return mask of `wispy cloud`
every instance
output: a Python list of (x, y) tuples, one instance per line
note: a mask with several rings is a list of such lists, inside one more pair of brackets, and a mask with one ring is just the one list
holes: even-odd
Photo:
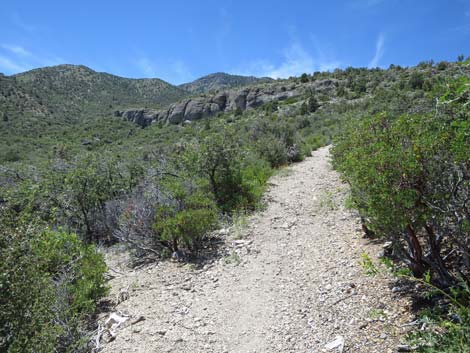
[(177, 60), (173, 62), (172, 67), (173, 71), (175, 75), (175, 79), (177, 79), (173, 81), (177, 84), (188, 82), (194, 79), (194, 75), (191, 72), (189, 67), (181, 60)]
[(385, 46), (384, 48), (385, 42), (385, 38), (383, 34), (381, 33), (378, 38), (376, 44), (376, 48), (374, 56), (371, 60), (368, 65), (369, 68), (374, 68), (379, 66), (379, 63), (382, 58), (385, 51)]
[(293, 76), (297, 76), (303, 73), (312, 73), (315, 71), (329, 71), (341, 66), (340, 62), (336, 60), (325, 60), (324, 55), (322, 54), (312, 55), (312, 53), (303, 46), (301, 42), (294, 40), (290, 45), (282, 50), (282, 59), (280, 63), (276, 64), (268, 60), (255, 60), (242, 68), (231, 70), (231, 72), (237, 74), (259, 76), (257, 77), (265, 76), (277, 79), (278, 78), (287, 78)]
[(300, 43), (296, 42), (284, 50), (283, 53), (284, 61), (278, 66), (272, 66), (270, 70), (265, 75), (274, 78), (284, 78), (301, 74), (305, 72), (313, 72), (315, 68), (315, 64), (313, 58), (303, 47)]
[(0, 44), (0, 72), (3, 72), (7, 74), (13, 74), (26, 71), (37, 67), (57, 65), (65, 62), (65, 60), (57, 56), (51, 55), (36, 54), (20, 45), (2, 43), (4, 44)]
[(0, 55), (0, 72), (4, 72), (8, 74), (16, 73), (26, 71), (30, 69), (32, 67), (26, 66), (25, 66), (15, 61), (14, 61), (7, 57)]
[(24, 57), (32, 56), (32, 53), (21, 46), (17, 45), (5, 44), (1, 44), (1, 47), (6, 50), (15, 55), (21, 56)]
[(151, 78), (160, 78), (165, 80), (174, 84), (179, 84), (187, 82), (193, 80), (194, 76), (191, 72), (189, 68), (184, 61), (180, 60), (173, 60), (169, 63), (161, 64), (153, 61), (146, 56), (142, 56), (134, 62), (135, 64), (140, 71), (144, 77)]
[[(372, 8), (380, 5), (386, 2), (387, 0), (353, 0), (350, 4), (352, 7), (357, 8)], [(388, 0), (388, 1), (392, 1), (393, 0)]]
[(146, 57), (142, 57), (138, 59), (137, 58), (136, 64), (137, 66), (145, 77), (151, 77), (153, 78), (157, 76), (157, 70), (153, 63)]

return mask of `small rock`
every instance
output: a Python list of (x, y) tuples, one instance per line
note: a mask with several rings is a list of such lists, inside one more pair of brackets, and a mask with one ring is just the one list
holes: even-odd
[(325, 345), (324, 349), (325, 348), (331, 351), (337, 349), (338, 352), (342, 353), (344, 348), (345, 341), (343, 336), (337, 336), (334, 340)]
[(219, 235), (220, 235), (224, 236), (229, 234), (229, 229), (224, 228), (219, 230)]
[(133, 325), (145, 320), (145, 317), (142, 315), (139, 316), (130, 323)]

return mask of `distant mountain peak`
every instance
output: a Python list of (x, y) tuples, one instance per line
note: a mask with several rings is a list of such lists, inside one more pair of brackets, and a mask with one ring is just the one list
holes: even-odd
[(194, 81), (180, 85), (179, 87), (191, 93), (204, 93), (215, 90), (226, 89), (245, 86), (259, 83), (268, 82), (272, 81), (272, 79), (267, 77), (259, 78), (252, 76), (246, 76), (229, 74), (224, 72), (217, 72), (202, 77)]

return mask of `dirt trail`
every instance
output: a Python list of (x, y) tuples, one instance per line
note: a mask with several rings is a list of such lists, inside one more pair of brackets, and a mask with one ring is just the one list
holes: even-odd
[[(215, 259), (201, 268), (169, 262), (164, 262), (134, 271), (119, 266), (114, 255), (110, 259), (111, 266), (122, 274), (113, 273), (116, 277), (111, 282), (114, 295), (122, 288), (129, 288), (130, 297), (115, 308), (133, 318), (117, 330), (117, 338), (103, 346), (105, 352), (341, 352), (341, 347), (329, 349), (324, 347), (336, 339), (345, 341), (344, 352), (395, 352), (403, 331), (402, 324), (409, 320), (406, 300), (390, 290), (392, 282), (384, 276), (367, 277), (359, 263), (363, 252), (369, 253), (373, 259), (381, 249), (381, 245), (373, 245), (363, 239), (357, 217), (344, 208), (345, 187), (331, 168), (328, 148), (322, 148), (304, 161), (285, 170), (271, 180), (272, 185), (266, 196), (267, 204), (266, 209), (250, 217), (243, 228), (232, 227), (225, 243), (226, 256)], [(130, 323), (141, 315), (146, 319), (131, 325)]]

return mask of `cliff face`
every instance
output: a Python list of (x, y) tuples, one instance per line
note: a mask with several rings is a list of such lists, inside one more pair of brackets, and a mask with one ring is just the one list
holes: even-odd
[(166, 108), (158, 110), (144, 109), (129, 109), (121, 112), (116, 112), (116, 115), (121, 116), (143, 127), (145, 127), (155, 122), (163, 122), (173, 124), (177, 124), (187, 121), (192, 121), (213, 116), (219, 113), (228, 112), (238, 110), (242, 111), (255, 108), (272, 101), (281, 101), (291, 97), (296, 97), (304, 94), (308, 91), (316, 92), (334, 89), (337, 83), (333, 80), (324, 80), (303, 84), (291, 83), (284, 85), (281, 83), (259, 86), (254, 86), (241, 89), (226, 91), (209, 96), (204, 96), (185, 99), (177, 103), (173, 103)]

